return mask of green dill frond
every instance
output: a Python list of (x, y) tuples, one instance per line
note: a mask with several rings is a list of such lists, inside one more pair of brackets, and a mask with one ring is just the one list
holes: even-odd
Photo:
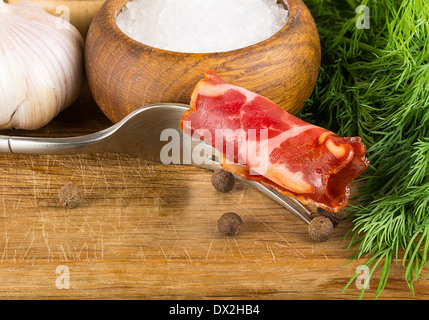
[[(381, 278), (377, 292), (378, 298), (386, 284), (392, 259), (402, 260), (405, 280), (413, 292), (413, 281), (425, 276), (423, 270), (428, 267), (429, 226), (429, 0), (390, 0), (380, 1), (304, 0), (312, 13), (318, 27), (322, 48), (322, 63), (320, 75), (313, 94), (300, 116), (308, 121), (315, 122), (343, 136), (360, 136), (367, 147), (370, 166), (360, 179), (365, 181), (356, 197), (359, 202), (359, 206), (350, 206), (350, 215), (354, 225), (349, 233), (351, 237), (350, 246), (359, 246), (359, 251), (353, 259), (369, 258), (366, 265), (374, 267), (383, 261)], [(358, 28), (356, 23), (360, 15), (356, 11), (357, 5), (366, 5), (369, 9), (370, 29)]]
[(407, 188), (411, 188), (414, 186), (418, 186), (427, 181), (429, 174), (429, 137), (424, 137), (422, 140), (418, 140), (414, 145), (414, 151), (412, 155), (413, 162), (408, 175), (409, 179), (408, 183)]

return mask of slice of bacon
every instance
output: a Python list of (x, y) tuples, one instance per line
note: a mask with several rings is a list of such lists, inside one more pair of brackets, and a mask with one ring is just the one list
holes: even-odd
[(369, 162), (366, 155), (366, 148), (359, 137), (340, 137), (332, 132), (304, 121), (290, 114), (271, 101), (255, 93), (238, 86), (226, 83), (211, 70), (207, 70), (204, 78), (196, 85), (191, 98), (190, 109), (183, 114), (181, 121), (181, 129), (195, 137), (195, 133), (221, 153), (221, 164), (224, 169), (244, 178), (257, 181), (278, 192), (292, 197), (304, 204), (311, 204), (335, 212), (345, 207), (349, 199), (351, 182), (367, 169)]

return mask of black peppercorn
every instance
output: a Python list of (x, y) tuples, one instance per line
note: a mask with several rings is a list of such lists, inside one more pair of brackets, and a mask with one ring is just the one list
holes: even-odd
[(59, 192), (59, 196), (60, 204), (67, 207), (74, 208), (80, 206), (84, 198), (84, 194), (81, 188), (82, 187), (80, 187), (74, 184), (70, 183), (66, 185), (65, 185), (61, 188)]
[(342, 211), (341, 210), (335, 213), (321, 208), (317, 208), (317, 211), (318, 215), (326, 217), (330, 219), (334, 226), (337, 226), (344, 218), (344, 212)]
[(329, 239), (329, 238), (333, 231), (333, 225), (330, 219), (326, 217), (322, 216), (317, 216), (310, 221), (309, 228), (309, 235), (312, 240), (319, 242), (323, 242)]
[(217, 191), (226, 193), (230, 191), (234, 188), (235, 184), (235, 179), (232, 173), (229, 172), (222, 169), (217, 169), (213, 174), (211, 180), (213, 186)]
[(240, 216), (237, 214), (233, 212), (227, 212), (222, 215), (218, 221), (218, 228), (221, 233), (229, 236), (238, 234), (240, 232), (241, 226), (243, 222)]

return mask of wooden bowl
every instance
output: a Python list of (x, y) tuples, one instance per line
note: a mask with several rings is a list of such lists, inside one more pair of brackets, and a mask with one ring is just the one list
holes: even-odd
[(145, 45), (129, 37), (120, 30), (116, 23), (116, 17), (128, 0), (107, 0), (95, 16), (91, 24), (87, 35), (85, 53), (85, 65), (90, 88), (96, 102), (110, 120), (117, 122), (134, 110), (144, 105), (163, 102), (183, 103), (189, 104), (191, 94), (197, 82), (204, 77), (205, 69), (211, 69), (226, 81), (258, 93), (273, 101), (292, 114), (296, 114), (302, 107), (313, 91), (318, 75), (321, 56), (319, 38), (315, 23), (308, 9), (301, 0), (290, 0), (282, 2), (289, 11), (289, 17), (285, 26), (278, 32), (266, 40), (243, 48), (225, 52), (205, 53), (183, 53), (164, 50)]

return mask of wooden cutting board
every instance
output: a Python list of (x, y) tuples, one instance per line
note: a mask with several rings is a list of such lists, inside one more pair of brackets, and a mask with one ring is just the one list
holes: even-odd
[[(347, 265), (357, 248), (345, 249), (351, 238), (343, 238), (353, 225), (348, 219), (338, 225), (329, 241), (321, 243), (311, 241), (304, 223), (261, 193), (239, 181), (232, 192), (225, 194), (217, 193), (210, 184), (211, 172), (202, 169), (158, 164), (125, 155), (111, 154), (98, 154), (55, 156), (37, 156), (0, 154), (0, 296), (7, 299), (72, 299), (323, 299), (358, 299), (360, 282), (353, 282), (344, 294), (343, 289), (355, 271), (365, 260), (353, 261)], [(80, 135), (97, 131), (112, 125), (100, 111), (86, 87), (79, 100), (45, 127), (33, 132), (6, 130), (0, 134), (54, 137)], [(416, 282), (415, 287), (416, 294), (414, 298), (403, 279), (403, 269), (400, 262), (392, 265), (389, 281), (380, 299), (428, 299), (429, 282)], [(83, 206), (73, 209), (62, 207), (58, 200), (59, 188), (70, 182), (80, 185), (86, 194)], [(226, 238), (217, 231), (217, 219), (226, 211), (233, 211), (239, 214), (244, 222), (241, 234)], [(371, 300), (375, 296), (380, 270), (376, 270), (364, 297)]]
[[(241, 182), (228, 194), (219, 193), (211, 186), (211, 172), (201, 169), (153, 163), (126, 155), (110, 154), (97, 154), (62, 156), (36, 156), (0, 154), (0, 297), (16, 298), (186, 299), (357, 299), (360, 292), (355, 282), (343, 295), (342, 290), (359, 265), (363, 264), (364, 260), (347, 264), (355, 251), (345, 249), (350, 239), (343, 239), (353, 224), (347, 220), (338, 225), (330, 239), (323, 243), (313, 242), (308, 236), (307, 225), (261, 193)], [(111, 123), (99, 110), (86, 89), (81, 98), (46, 127), (34, 132), (7, 130), (1, 134), (55, 137), (86, 134), (108, 127)], [(84, 189), (86, 199), (81, 207), (71, 209), (61, 206), (58, 199), (59, 188), (71, 181)], [(381, 298), (413, 298), (403, 279), (403, 267), (393, 265), (388, 285)], [(241, 234), (226, 238), (217, 231), (217, 221), (221, 214), (228, 211), (239, 213), (244, 222)], [(428, 282), (416, 283), (416, 298), (428, 299)], [(371, 281), (365, 298), (372, 299), (375, 295), (379, 272)]]

